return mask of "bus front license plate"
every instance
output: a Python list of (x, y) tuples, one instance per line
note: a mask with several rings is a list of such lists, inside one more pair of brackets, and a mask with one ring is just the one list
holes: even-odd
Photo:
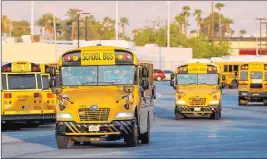
[(201, 108), (194, 108), (194, 111), (201, 111)]
[(89, 127), (89, 131), (99, 131), (100, 129), (99, 125), (90, 125)]

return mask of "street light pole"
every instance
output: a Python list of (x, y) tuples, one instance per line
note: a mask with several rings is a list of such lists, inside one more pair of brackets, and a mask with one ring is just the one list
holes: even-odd
[(118, 37), (119, 33), (118, 34), (119, 31), (118, 23), (119, 19), (118, 12), (118, 6), (119, 8), (118, 4), (119, 6), (118, 1), (116, 1), (116, 19), (115, 28), (116, 36), (116, 40), (118, 40), (119, 35)]
[(34, 12), (33, 9), (34, 5), (34, 1), (31, 1), (31, 44), (33, 41), (33, 29), (34, 23), (33, 16)]
[(167, 33), (167, 46), (169, 49), (170, 45), (170, 1), (167, 2), (168, 14), (168, 23), (167, 26), (168, 24)]
[[(88, 36), (87, 30), (88, 28), (88, 24), (87, 26), (88, 20), (88, 16), (86, 16), (85, 19), (85, 39), (87, 42), (88, 38), (87, 39)], [(90, 13), (81, 13), (85, 15), (90, 15)]]
[(260, 49), (259, 53), (261, 53), (261, 29), (262, 21), (266, 20), (266, 18), (257, 18), (255, 19), (260, 21), (260, 40), (259, 38), (260, 42)]

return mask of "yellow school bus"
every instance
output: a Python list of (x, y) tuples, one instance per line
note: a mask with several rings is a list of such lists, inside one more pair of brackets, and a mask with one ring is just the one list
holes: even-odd
[[(89, 46), (68, 51), (60, 56), (59, 63), (59, 79), (55, 78), (56, 67), (50, 67), (50, 84), (52, 92), (57, 95), (58, 100), (56, 119), (56, 142), (59, 149), (67, 148), (69, 141), (73, 141), (74, 145), (82, 143), (87, 144), (93, 141), (105, 140), (110, 141), (114, 141), (123, 138), (127, 145), (131, 147), (137, 146), (139, 139), (145, 144), (149, 143), (150, 135), (150, 130), (154, 117), (154, 103), (155, 93), (152, 81), (153, 68), (152, 64), (143, 63), (139, 62), (135, 53), (127, 49), (123, 48), (108, 46)], [(60, 83), (60, 86), (55, 86), (57, 82)]]
[(238, 74), (240, 66), (243, 65), (245, 60), (249, 58), (253, 58), (255, 56), (226, 56), (222, 57), (213, 57), (210, 59), (212, 63), (214, 63), (218, 65), (221, 69), (222, 73), (222, 78), (221, 82), (223, 82), (226, 87), (229, 88), (236, 89), (238, 86)]
[(175, 99), (175, 109), (174, 109), (176, 120), (180, 120), (184, 117), (189, 117), (196, 116), (194, 117), (203, 116), (207, 116), (218, 121), (221, 117), (222, 103), (222, 90), (220, 84), (221, 71), (219, 66), (210, 62), (209, 60), (200, 60), (197, 62), (189, 62), (176, 68), (176, 73), (171, 75), (171, 85), (175, 89), (176, 93)]
[[(50, 77), (49, 72), (49, 67), (52, 66), (57, 66), (57, 63), (50, 63), (48, 64), (40, 64), (42, 76), (42, 85), (43, 89), (42, 94), (43, 100), (43, 104), (42, 109), (43, 107), (44, 121), (42, 122), (48, 123), (55, 122), (56, 118), (56, 97), (51, 91), (49, 85), (49, 81)], [(58, 76), (58, 72), (57, 70), (57, 74)]]
[(246, 105), (250, 102), (263, 102), (265, 106), (266, 105), (267, 105), (267, 77), (267, 60), (258, 58), (259, 59), (253, 59), (244, 64), (240, 67), (239, 78), (239, 84), (238, 88), (239, 94), (239, 106)]
[(38, 64), (24, 61), (15, 62), (7, 63), (1, 66), (2, 72), (1, 76), (2, 78), (2, 109), (1, 113), (2, 127), (5, 127), (13, 123), (21, 122), (25, 122), (33, 126), (38, 126), (39, 122), (43, 119), (42, 110), (42, 91), (41, 74), (41, 70)]

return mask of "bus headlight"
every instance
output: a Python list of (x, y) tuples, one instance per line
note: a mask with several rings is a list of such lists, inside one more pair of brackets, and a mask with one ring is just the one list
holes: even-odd
[(69, 113), (58, 113), (57, 116), (58, 119), (71, 119), (72, 117), (73, 116)]
[(183, 100), (177, 100), (176, 103), (176, 105), (185, 105), (185, 101)]
[(214, 101), (210, 101), (210, 105), (218, 105), (219, 103), (219, 101), (217, 100), (212, 100)]
[(118, 114), (117, 112), (116, 118), (134, 118), (134, 113), (130, 112), (119, 112)]

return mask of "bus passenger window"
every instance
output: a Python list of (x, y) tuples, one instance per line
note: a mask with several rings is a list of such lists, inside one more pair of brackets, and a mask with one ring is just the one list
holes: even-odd
[(240, 72), (240, 80), (244, 80), (247, 81), (248, 79), (248, 72)]
[(229, 72), (230, 72), (234, 71), (232, 69), (232, 65), (229, 65)]
[(6, 80), (6, 75), (5, 74), (3, 75), (2, 73), (2, 90), (7, 90), (7, 86), (6, 83), (7, 85)]
[(41, 76), (40, 74), (37, 74), (37, 79), (38, 89), (42, 89)]
[(224, 72), (228, 72), (228, 65), (224, 65)]
[(47, 75), (43, 75), (42, 78), (43, 85), (43, 89), (48, 90), (49, 90), (49, 79)]
[(234, 65), (234, 71), (238, 71), (238, 65)]
[(265, 72), (265, 81), (267, 81), (267, 72)]

